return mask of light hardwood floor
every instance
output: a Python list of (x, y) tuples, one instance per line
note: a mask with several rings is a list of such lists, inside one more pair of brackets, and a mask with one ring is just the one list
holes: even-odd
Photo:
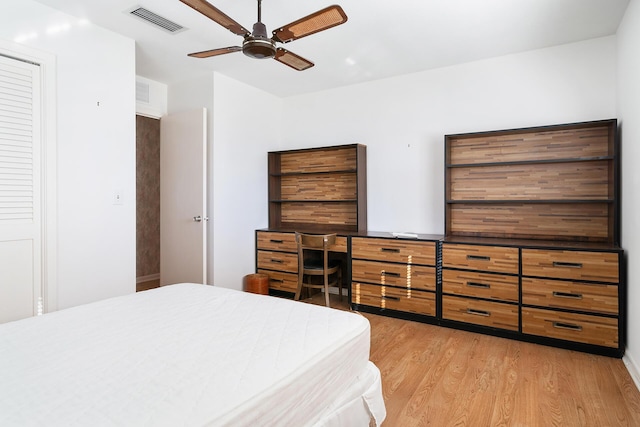
[(364, 314), (370, 320), (372, 332), (371, 360), (381, 369), (384, 395), (388, 414), (384, 426), (631, 426), (640, 426), (640, 394), (621, 360), (505, 339), (369, 314)]
[[(495, 426), (640, 426), (640, 394), (621, 360), (505, 339), (415, 322), (362, 313), (371, 323), (371, 359), (381, 371), (387, 415), (383, 427), (438, 426), (470, 426), (474, 427)], [(342, 303), (332, 299), (332, 307), (347, 309), (346, 297)]]

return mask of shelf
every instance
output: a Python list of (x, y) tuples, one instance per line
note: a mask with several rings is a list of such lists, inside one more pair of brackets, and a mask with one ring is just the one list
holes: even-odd
[(297, 172), (275, 173), (270, 173), (269, 176), (276, 177), (301, 176), (304, 175), (320, 175), (343, 174), (353, 174), (357, 173), (357, 169), (346, 169), (344, 170), (318, 171), (305, 171)]
[(458, 243), (478, 245), (503, 246), (519, 246), (523, 248), (535, 248), (574, 249), (592, 251), (620, 251), (620, 246), (612, 244), (597, 242), (584, 242), (553, 240), (531, 239), (510, 239), (483, 237), (461, 236), (450, 236), (443, 238), (443, 242), (448, 243)]
[(476, 163), (446, 164), (445, 168), (460, 168), (497, 166), (528, 165), (564, 163), (575, 163), (586, 162), (603, 161), (614, 160), (614, 156), (595, 156), (597, 157), (579, 158), (553, 159), (536, 160), (516, 161), (498, 162)]
[(317, 200), (301, 199), (299, 200), (270, 200), (269, 203), (356, 203), (359, 201), (356, 199), (349, 199), (331, 200), (322, 199), (324, 200)]
[(276, 227), (277, 231), (301, 232), (314, 233), (325, 233), (350, 234), (353, 232), (353, 227), (348, 225), (334, 224), (314, 224), (306, 222), (283, 222)]
[(481, 200), (446, 200), (446, 204), (575, 204), (581, 204), (604, 203), (608, 204), (616, 202), (614, 199), (564, 199), (546, 200), (524, 199), (487, 200)]

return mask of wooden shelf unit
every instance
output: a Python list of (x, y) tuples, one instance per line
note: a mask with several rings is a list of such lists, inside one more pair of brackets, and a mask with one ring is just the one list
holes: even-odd
[(521, 129), (452, 135), (445, 136), (445, 235), (451, 236), (487, 237), (605, 243), (616, 245), (620, 242), (619, 221), (620, 214), (617, 121), (612, 119), (599, 121)]
[(268, 152), (269, 194), (269, 228), (276, 230), (299, 230), (325, 232), (356, 232), (366, 230), (367, 226), (366, 195), (366, 146), (359, 144), (346, 145), (272, 152)]

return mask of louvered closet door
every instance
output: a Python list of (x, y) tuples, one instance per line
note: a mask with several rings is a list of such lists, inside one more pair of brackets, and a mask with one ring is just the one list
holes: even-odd
[(9, 58), (0, 55), (0, 323), (37, 315), (38, 302), (42, 295), (41, 261), (42, 257), (41, 193), (40, 128), (40, 71), (38, 66)]

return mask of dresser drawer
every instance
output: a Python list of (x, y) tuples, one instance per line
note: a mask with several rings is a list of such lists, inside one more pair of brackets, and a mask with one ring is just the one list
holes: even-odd
[(298, 257), (296, 253), (289, 253), (258, 250), (258, 269), (274, 270), (288, 272), (297, 274), (298, 270)]
[(297, 247), (294, 233), (270, 232), (258, 232), (257, 237), (257, 249), (270, 250), (289, 252), (297, 252)]
[(268, 274), (269, 278), (269, 287), (270, 289), (288, 292), (295, 293), (297, 289), (297, 284), (298, 276), (297, 274), (266, 270), (260, 270), (259, 268), (258, 273)]
[(383, 309), (387, 309), (433, 316), (435, 316), (436, 308), (435, 293), (415, 290), (400, 289), (391, 287), (354, 282), (352, 285), (352, 303), (359, 304)]
[(619, 282), (618, 253), (563, 250), (552, 250), (522, 249), (522, 275), (527, 276), (533, 276), (565, 279), (597, 281), (615, 283)]
[(524, 307), (522, 311), (522, 332), (528, 334), (608, 347), (618, 348), (618, 320), (614, 318), (600, 317), (596, 316), (562, 312)]
[(442, 304), (442, 317), (445, 319), (474, 324), (497, 328), (517, 331), (519, 318), (517, 305), (495, 302), (484, 301), (446, 295), (443, 295)]
[(475, 245), (468, 245), (444, 243), (442, 250), (442, 257), (443, 267), (447, 267), (467, 269), (513, 274), (519, 274), (519, 252), (518, 248)]
[(356, 260), (352, 260), (352, 281), (361, 281), (384, 285), (389, 285), (414, 289), (418, 289), (436, 291), (436, 275), (435, 268), (418, 265), (404, 264), (393, 264), (376, 261)]
[(518, 302), (518, 277), (498, 274), (493, 274), (470, 271), (448, 270), (446, 269), (442, 271), (442, 290), (444, 293), (476, 297), (503, 301)]
[[(258, 249), (279, 251), (297, 253), (297, 245), (295, 239), (295, 233), (273, 232), (265, 232), (259, 231), (257, 238), (257, 247)], [(347, 253), (347, 238), (343, 236), (337, 236), (335, 244), (329, 248), (333, 252), (338, 252)]]
[(365, 259), (412, 264), (430, 265), (435, 266), (436, 262), (436, 246), (435, 242), (425, 241), (411, 241), (396, 239), (358, 238), (354, 237), (352, 240), (352, 258)]
[(522, 304), (554, 308), (560, 308), (618, 315), (618, 285), (592, 284), (555, 280), (534, 279), (524, 277), (522, 281)]

